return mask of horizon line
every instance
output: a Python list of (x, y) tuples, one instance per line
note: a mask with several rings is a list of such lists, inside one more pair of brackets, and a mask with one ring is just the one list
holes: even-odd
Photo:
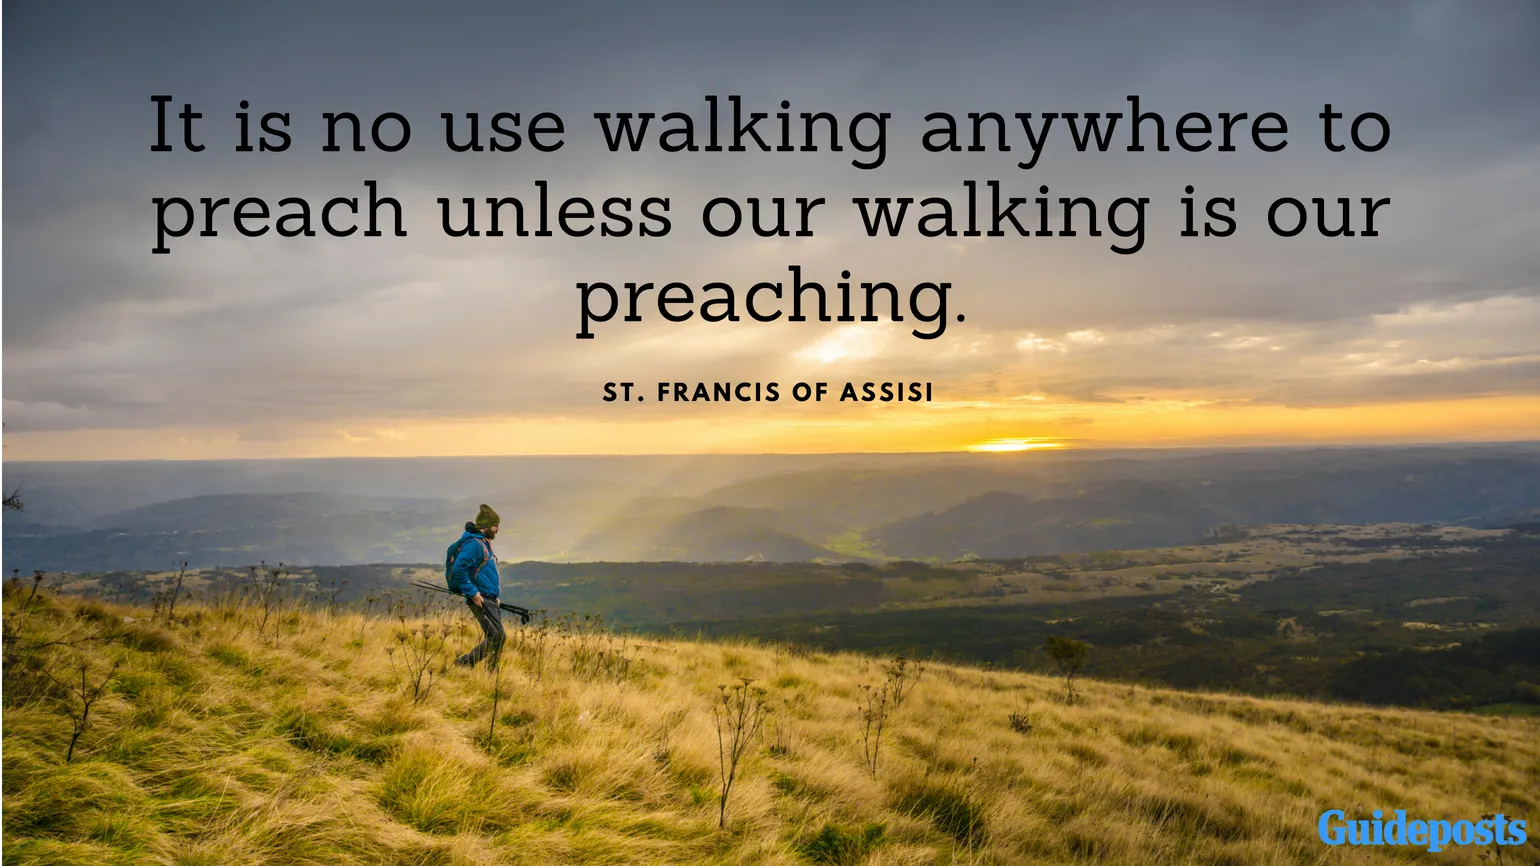
[[(0, 459), (0, 465), (171, 463), (228, 463), (340, 461), (473, 460), (547, 458), (574, 459), (786, 457), (795, 458), (830, 457), (889, 457), (955, 455), (991, 459), (1041, 459), (1080, 453), (1147, 451), (1174, 452), (1178, 451), (1229, 452), (1307, 450), (1398, 449), (1520, 446), (1540, 448), (1540, 435), (1532, 439), (1397, 441), (1381, 442), (1316, 442), (1291, 444), (1089, 445), (1067, 444), (1063, 447), (1008, 451), (992, 451), (957, 448), (928, 451), (731, 452), (565, 453), (517, 453), (452, 455), (336, 456), (98, 459), (87, 458), (71, 460)], [(1055, 440), (1068, 444), (1075, 440)]]

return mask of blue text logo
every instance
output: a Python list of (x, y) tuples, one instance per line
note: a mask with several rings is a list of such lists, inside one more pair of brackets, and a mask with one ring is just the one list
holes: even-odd
[(1449, 845), (1506, 846), (1522, 845), (1527, 841), (1526, 820), (1510, 820), (1500, 813), (1477, 821), (1408, 820), (1404, 810), (1396, 810), (1392, 819), (1384, 820), (1382, 810), (1374, 810), (1372, 820), (1362, 819), (1348, 820), (1343, 810), (1329, 810), (1321, 814), (1318, 824), (1320, 840), (1328, 845), (1375, 846), (1385, 845), (1426, 847), (1429, 852), (1439, 852)]

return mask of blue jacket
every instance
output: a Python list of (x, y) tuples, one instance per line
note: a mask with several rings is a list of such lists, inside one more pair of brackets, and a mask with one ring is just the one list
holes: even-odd
[(496, 556), (491, 551), (490, 541), (479, 532), (466, 531), (461, 537), (467, 541), (461, 546), (452, 569), (449, 583), (452, 589), (469, 599), (478, 593), (496, 598), (500, 596), (500, 582)]

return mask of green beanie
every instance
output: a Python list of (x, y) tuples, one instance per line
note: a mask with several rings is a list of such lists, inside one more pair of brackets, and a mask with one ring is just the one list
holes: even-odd
[(480, 509), (474, 521), (474, 525), (478, 528), (487, 528), (500, 525), (500, 518), (496, 511), (492, 509), (489, 505), (481, 504)]

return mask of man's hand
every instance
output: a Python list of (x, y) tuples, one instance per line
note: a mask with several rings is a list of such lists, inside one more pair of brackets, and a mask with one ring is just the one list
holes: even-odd
[(469, 600), (472, 604), (479, 608), (483, 606), (483, 598), (479, 591), (476, 595), (472, 596)]

